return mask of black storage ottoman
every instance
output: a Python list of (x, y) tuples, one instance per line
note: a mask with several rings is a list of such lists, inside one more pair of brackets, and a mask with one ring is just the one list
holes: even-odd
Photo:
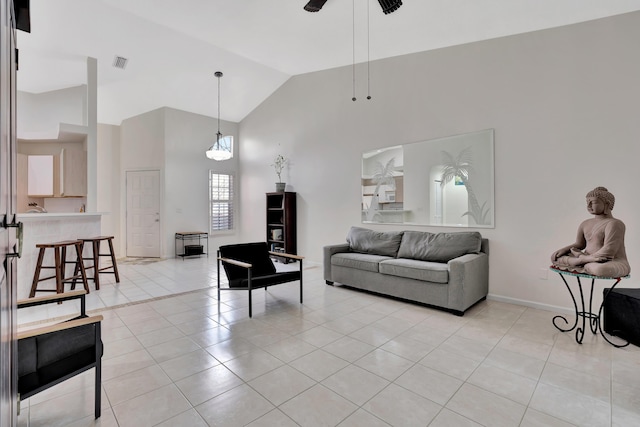
[(203, 247), (203, 245), (185, 245), (184, 248), (184, 255), (187, 256), (201, 255), (204, 254)]
[[(640, 347), (640, 289), (622, 288), (616, 288), (607, 296), (603, 309), (603, 330), (609, 334), (620, 337), (635, 345)], [(606, 295), (610, 288), (605, 288), (602, 295)]]

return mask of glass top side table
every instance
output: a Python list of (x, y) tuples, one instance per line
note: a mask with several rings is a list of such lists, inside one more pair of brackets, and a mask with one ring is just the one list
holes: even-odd
[[(589, 327), (594, 334), (599, 333), (610, 344), (619, 348), (628, 346), (629, 342), (621, 344), (617, 344), (611, 341), (603, 332), (601, 318), (603, 307), (608, 296), (623, 278), (629, 278), (629, 275), (622, 277), (604, 277), (574, 272), (558, 269), (552, 266), (550, 270), (559, 274), (563, 281), (572, 299), (575, 311), (575, 320), (572, 326), (568, 328), (569, 322), (565, 317), (557, 314), (552, 321), (553, 325), (559, 330), (563, 332), (568, 332), (576, 329), (576, 341), (580, 344), (582, 344), (586, 328), (587, 318), (589, 323)], [(593, 312), (593, 294), (596, 279), (601, 280), (614, 280), (615, 282), (604, 295), (603, 300), (597, 312)], [(579, 307), (575, 296), (565, 277), (571, 276), (576, 277), (580, 298), (580, 307)], [(585, 304), (585, 297), (583, 288), (581, 278), (591, 279), (591, 284), (589, 293), (588, 308)], [(560, 327), (557, 322), (561, 320), (565, 323), (565, 327)], [(578, 326), (579, 319), (582, 319), (581, 326)]]

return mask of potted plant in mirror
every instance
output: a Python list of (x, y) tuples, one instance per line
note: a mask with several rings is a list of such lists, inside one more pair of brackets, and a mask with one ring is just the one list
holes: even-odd
[(276, 191), (281, 192), (285, 191), (286, 183), (282, 182), (281, 178), (281, 174), (288, 160), (283, 155), (279, 154), (275, 159), (272, 165), (275, 171), (278, 178), (278, 182), (276, 184)]

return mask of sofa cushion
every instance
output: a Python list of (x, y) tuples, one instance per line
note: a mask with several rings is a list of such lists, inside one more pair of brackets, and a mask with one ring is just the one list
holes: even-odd
[(381, 261), (388, 260), (393, 258), (385, 256), (350, 252), (343, 253), (334, 254), (331, 258), (331, 262), (332, 266), (339, 266), (374, 272), (379, 272), (379, 268), (378, 266)]
[(381, 261), (379, 267), (380, 273), (389, 275), (436, 283), (448, 284), (449, 279), (449, 274), (448, 265), (440, 262), (432, 262), (409, 259), (400, 258)]
[(405, 258), (421, 260), (426, 260), (427, 252), (429, 245), (435, 234), (427, 232), (413, 231), (405, 231), (402, 238), (398, 253), (398, 258)]
[(435, 262), (447, 262), (453, 259), (466, 254), (476, 254), (480, 252), (482, 240), (480, 232), (463, 232), (441, 233), (434, 234), (426, 232), (410, 231), (405, 231), (403, 235), (400, 247), (398, 253), (398, 258), (407, 258)]
[(350, 249), (355, 252), (396, 257), (402, 238), (403, 232), (380, 232), (358, 227), (351, 227), (347, 237), (347, 241), (350, 245)]

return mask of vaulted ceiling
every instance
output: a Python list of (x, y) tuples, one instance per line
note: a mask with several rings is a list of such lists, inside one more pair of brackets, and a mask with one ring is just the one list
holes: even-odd
[[(405, 0), (401, 8), (385, 16), (376, 0), (328, 0), (320, 12), (312, 13), (302, 10), (307, 0), (31, 0), (31, 33), (19, 32), (20, 65), (18, 90), (36, 93), (76, 86), (86, 82), (86, 57), (98, 58), (98, 122), (119, 124), (123, 119), (164, 106), (215, 117), (217, 113), (217, 82), (214, 71), (224, 72), (221, 82), (221, 119), (239, 122), (292, 76), (351, 64), (423, 51), (559, 26), (640, 10), (640, 0)], [(116, 55), (128, 59), (124, 70), (112, 66)]]

